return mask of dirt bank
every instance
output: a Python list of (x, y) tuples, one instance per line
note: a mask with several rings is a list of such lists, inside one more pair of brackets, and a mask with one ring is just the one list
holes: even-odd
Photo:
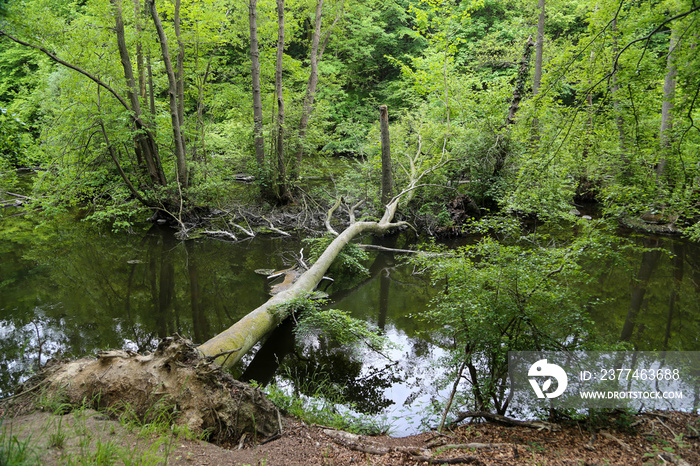
[[(370, 464), (375, 465), (421, 465), (430, 463), (419, 458), (429, 450), (434, 463), (449, 461), (453, 464), (507, 465), (518, 464), (586, 465), (700, 464), (700, 442), (697, 435), (700, 422), (698, 416), (679, 413), (661, 413), (611, 419), (607, 429), (598, 426), (590, 429), (577, 425), (564, 426), (560, 431), (554, 432), (482, 423), (465, 424), (442, 436), (431, 432), (405, 438), (377, 437), (349, 437), (319, 426), (310, 426), (293, 419), (285, 419), (282, 436), (263, 444), (256, 444), (249, 438), (238, 444), (217, 445), (176, 435), (150, 434), (142, 428), (134, 429), (93, 410), (82, 410), (62, 415), (37, 412), (13, 418), (5, 417), (2, 425), (3, 439), (3, 455), (7, 450), (8, 436), (14, 436), (30, 450), (25, 464), (98, 464), (248, 465), (285, 466)], [(62, 431), (64, 440), (56, 446), (56, 435)]]

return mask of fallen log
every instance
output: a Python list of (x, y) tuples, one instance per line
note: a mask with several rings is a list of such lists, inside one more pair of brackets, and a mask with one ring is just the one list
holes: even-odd
[(226, 353), (226, 356), (217, 357), (217, 362), (225, 367), (233, 366), (263, 337), (271, 331), (292, 312), (285, 304), (309, 294), (314, 290), (344, 246), (357, 236), (364, 233), (382, 234), (392, 229), (406, 224), (403, 222), (392, 222), (400, 197), (396, 197), (387, 207), (381, 221), (360, 221), (353, 223), (340, 233), (311, 267), (297, 278), (292, 285), (276, 294), (268, 301), (244, 317), (228, 329), (220, 333), (198, 347), (202, 355), (209, 356)]

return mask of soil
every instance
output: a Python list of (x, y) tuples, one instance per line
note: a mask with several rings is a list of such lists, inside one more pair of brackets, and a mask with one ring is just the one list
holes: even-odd
[[(130, 453), (128, 458), (119, 457), (114, 464), (152, 464), (154, 454), (158, 455), (161, 463), (176, 465), (348, 465), (357, 464), (380, 465), (422, 465), (449, 462), (453, 464), (504, 465), (520, 464), (585, 465), (700, 464), (700, 440), (697, 436), (700, 419), (697, 415), (682, 413), (654, 413), (608, 420), (609, 424), (625, 428), (621, 430), (589, 429), (581, 425), (563, 425), (560, 431), (551, 431), (474, 422), (462, 425), (442, 434), (430, 432), (404, 438), (352, 436), (318, 426), (312, 426), (293, 419), (285, 419), (283, 433), (267, 442), (245, 439), (238, 444), (218, 446), (207, 442), (171, 437), (164, 441), (162, 436), (145, 437), (127, 429), (120, 423), (92, 410), (82, 410), (80, 417), (72, 413), (59, 415), (37, 412), (3, 420), (2, 428), (6, 433), (10, 431), (21, 440), (31, 436), (31, 444), (35, 454), (30, 464), (55, 465), (75, 462), (77, 458), (92, 458), (84, 450), (96, 451), (98, 444), (110, 441)], [(58, 428), (69, 434), (61, 446), (50, 446), (52, 435)], [(429, 463), (425, 457), (429, 447), (433, 461)]]

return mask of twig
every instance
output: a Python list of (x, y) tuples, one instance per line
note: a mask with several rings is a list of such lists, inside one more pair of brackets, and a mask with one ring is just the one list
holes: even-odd
[(244, 232), (247, 236), (251, 237), (255, 237), (255, 233), (251, 230), (245, 228), (240, 225), (233, 222), (229, 222), (231, 226), (233, 226), (239, 229)]
[(266, 221), (267, 221), (271, 230), (284, 236), (288, 237), (292, 236), (290, 234), (275, 227), (274, 226), (272, 222), (265, 217), (263, 216), (262, 218)]
[(601, 435), (607, 438), (615, 441), (622, 447), (627, 451), (630, 452), (632, 451), (632, 448), (627, 444), (613, 435), (605, 431), (600, 431)]

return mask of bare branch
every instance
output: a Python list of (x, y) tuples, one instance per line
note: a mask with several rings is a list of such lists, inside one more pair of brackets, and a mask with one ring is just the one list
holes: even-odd
[(125, 99), (121, 96), (111, 87), (97, 77), (77, 66), (67, 62), (61, 59), (43, 47), (25, 42), (17, 38), (16, 38), (4, 31), (0, 30), (0, 36), (4, 36), (13, 41), (21, 45), (35, 49), (40, 51), (56, 62), (69, 68), (85, 76), (112, 94), (120, 103), (125, 109), (130, 110), (130, 108)]
[(326, 217), (325, 224), (326, 228), (329, 232), (335, 236), (340, 234), (332, 227), (330, 222), (333, 214), (338, 208), (342, 201), (342, 197), (339, 197), (336, 201), (332, 207), (329, 210)]

